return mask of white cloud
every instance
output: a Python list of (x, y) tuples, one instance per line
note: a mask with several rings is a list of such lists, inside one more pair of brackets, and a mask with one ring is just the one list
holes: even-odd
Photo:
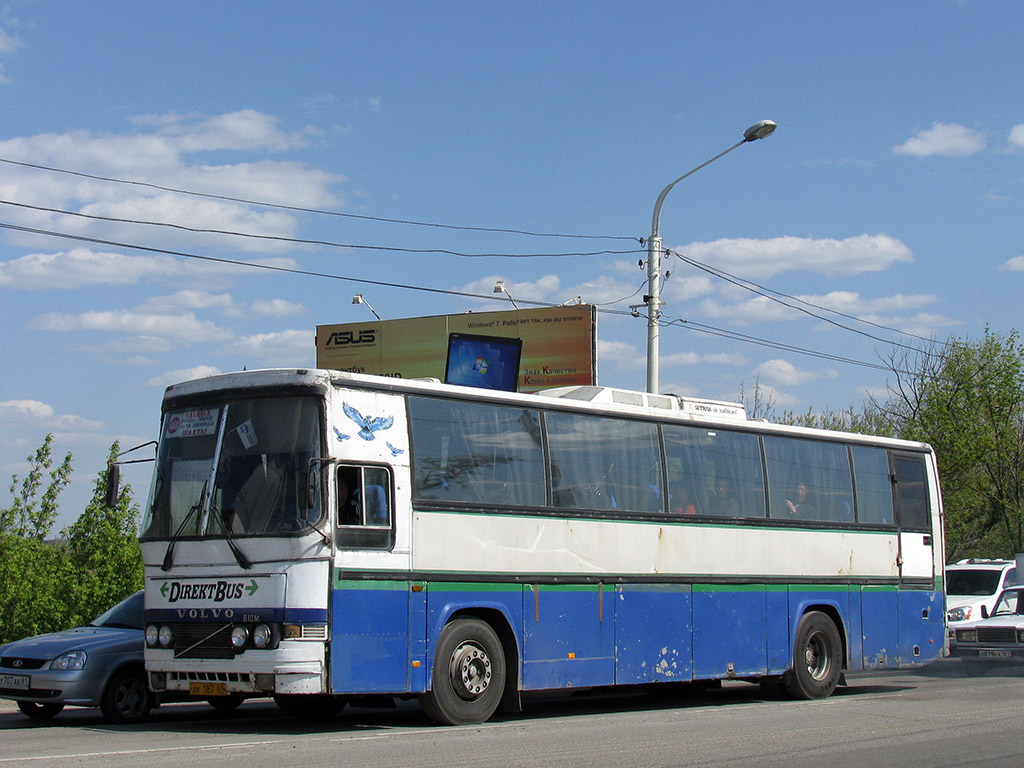
[(309, 135), (316, 132), (308, 128), (301, 132), (288, 133), (280, 129), (278, 118), (249, 109), (212, 116), (206, 116), (195, 113), (186, 114), (170, 113), (162, 115), (145, 115), (134, 118), (137, 125), (157, 126), (159, 135), (167, 139), (181, 152), (196, 152), (222, 150), (278, 152), (301, 148), (307, 145)]
[(91, 285), (124, 285), (178, 271), (179, 260), (169, 256), (132, 256), (118, 253), (96, 252), (83, 247), (52, 253), (33, 253), (0, 264), (0, 286), (24, 289), (36, 289), (75, 288)]
[(722, 239), (708, 243), (694, 243), (674, 249), (695, 260), (750, 279), (770, 277), (783, 272), (799, 270), (830, 275), (852, 275), (884, 270), (898, 262), (908, 262), (914, 260), (911, 250), (899, 240), (884, 234), (849, 237), (844, 240), (807, 238), (788, 236), (763, 240), (747, 239)]
[(1010, 259), (1001, 265), (1001, 269), (1009, 271), (1024, 271), (1024, 254)]
[(291, 302), (281, 299), (271, 299), (269, 300), (257, 300), (252, 303), (252, 310), (256, 315), (264, 317), (282, 317), (296, 315), (305, 314), (307, 310), (301, 303)]
[(232, 339), (233, 333), (210, 322), (198, 320), (193, 313), (166, 314), (148, 313), (133, 310), (86, 311), (80, 314), (48, 313), (32, 319), (27, 326), (30, 330), (71, 332), (76, 331), (93, 331), (125, 334), (130, 336), (159, 339), (182, 346), (205, 342), (222, 342)]
[(986, 149), (986, 140), (983, 134), (955, 123), (943, 123), (937, 122), (929, 129), (920, 131), (901, 145), (893, 146), (893, 152), (921, 157), (936, 155), (951, 157), (968, 157)]
[[(213, 275), (252, 275), (256, 268), (226, 263), (181, 259), (167, 255), (140, 256), (109, 252), (98, 252), (85, 248), (76, 248), (71, 250), (51, 253), (32, 253), (0, 264), (0, 286), (25, 290), (70, 289), (93, 285), (126, 285), (148, 280), (174, 281), (180, 282), (182, 278), (201, 277), (207, 284)], [(289, 258), (247, 259), (248, 263), (291, 269), (298, 268), (297, 262)]]
[(515, 300), (548, 301), (553, 301), (553, 297), (560, 295), (560, 278), (556, 275), (546, 275), (534, 281), (513, 281), (498, 275), (491, 275), (476, 280), (455, 289), (463, 292), (486, 295), (494, 294), (494, 287), (498, 281), (503, 281), (508, 294)]
[(191, 368), (169, 371), (157, 377), (152, 378), (144, 384), (148, 387), (154, 387), (165, 388), (170, 385), (190, 380), (220, 374), (220, 370), (211, 366), (202, 365)]
[[(314, 364), (315, 352), (315, 332), (311, 330), (288, 330), (279, 332), (252, 335), (240, 338), (232, 343), (229, 349), (224, 349), (225, 353), (252, 358), (260, 363), (273, 367), (310, 366)], [(253, 363), (246, 366), (252, 369)]]
[(646, 353), (640, 351), (632, 344), (625, 342), (597, 339), (597, 350), (599, 366), (610, 365), (619, 370), (625, 370), (646, 369)]
[(58, 414), (51, 405), (35, 400), (9, 400), (0, 403), (0, 424), (13, 425), (30, 425), (45, 429), (53, 429), (83, 431), (93, 431), (102, 429), (104, 424), (70, 414)]
[(18, 38), (11, 35), (3, 29), (0, 29), (0, 55), (10, 55), (23, 45), (22, 41)]
[(1019, 124), (1012, 127), (1009, 136), (1009, 141), (1014, 149), (1024, 149), (1024, 124)]
[(762, 379), (770, 384), (774, 384), (786, 386), (793, 386), (824, 378), (835, 379), (839, 374), (835, 370), (815, 371), (807, 371), (799, 369), (791, 363), (782, 359), (772, 359), (761, 364), (754, 370), (759, 382)]
[[(231, 150), (243, 153), (285, 152), (305, 147), (315, 130), (283, 131), (276, 117), (249, 110), (213, 116), (171, 114), (136, 118), (134, 132), (119, 134), (79, 130), (60, 134), (40, 134), (0, 141), (0, 157), (138, 182), (130, 185), (11, 166), (5, 168), (0, 184), (0, 196), (24, 204), (110, 217), (163, 222), (193, 227), (292, 237), (299, 226), (294, 214), (236, 202), (187, 196), (146, 186), (191, 190), (227, 198), (250, 199), (303, 207), (336, 209), (344, 206), (332, 189), (345, 178), (295, 161), (263, 161), (201, 166), (191, 161), (189, 154)], [(242, 251), (280, 251), (288, 247), (280, 241), (222, 236), (214, 238), (163, 227), (128, 228), (123, 224), (70, 217), (43, 211), (13, 208), (6, 212), (14, 223), (80, 234), (145, 243), (147, 236), (161, 247), (173, 248), (198, 241)], [(7, 234), (15, 242), (26, 242), (25, 235)]]

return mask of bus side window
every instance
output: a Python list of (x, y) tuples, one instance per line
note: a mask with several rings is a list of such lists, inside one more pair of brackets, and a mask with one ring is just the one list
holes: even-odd
[(369, 467), (339, 466), (337, 472), (337, 499), (338, 503), (337, 524), (341, 526), (390, 526), (390, 475), (387, 469), (382, 467)]

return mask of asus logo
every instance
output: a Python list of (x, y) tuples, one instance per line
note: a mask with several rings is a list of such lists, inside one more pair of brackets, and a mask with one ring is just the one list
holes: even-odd
[(376, 329), (362, 329), (357, 332), (349, 330), (333, 332), (329, 336), (326, 342), (326, 348), (336, 347), (355, 345), (363, 345), (374, 344), (376, 341)]

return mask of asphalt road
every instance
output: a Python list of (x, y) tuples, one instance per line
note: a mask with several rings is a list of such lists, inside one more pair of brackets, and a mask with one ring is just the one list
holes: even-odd
[(554, 697), (528, 701), (525, 713), (476, 726), (441, 727), (431, 724), (411, 701), (390, 709), (350, 708), (327, 722), (299, 722), (283, 714), (269, 700), (253, 700), (231, 713), (220, 713), (203, 704), (167, 705), (155, 710), (149, 722), (133, 726), (108, 726), (96, 710), (68, 709), (51, 721), (37, 722), (22, 716), (11, 702), (0, 702), (0, 766), (200, 766), (204, 768), (358, 766), (471, 768), (475, 766), (585, 766), (589, 768), (647, 766), (769, 767), (920, 766), (1024, 766), (1024, 667), (993, 669), (981, 676), (968, 677), (957, 661), (944, 661), (922, 670), (888, 674), (857, 675), (828, 700), (807, 702), (768, 699), (757, 686), (735, 682), (699, 695), (653, 696), (639, 691)]

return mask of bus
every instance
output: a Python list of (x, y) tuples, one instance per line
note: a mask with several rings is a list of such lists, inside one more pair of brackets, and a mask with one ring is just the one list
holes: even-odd
[(523, 692), (746, 680), (803, 699), (828, 697), (849, 671), (920, 666), (944, 655), (943, 529), (935, 456), (926, 444), (787, 426), (747, 418), (742, 405), (588, 386), (519, 394), (334, 371), (293, 369), (235, 372), (174, 385), (165, 391), (153, 482), (139, 532), (145, 566), (145, 661), (152, 690), (203, 696), (226, 708), (250, 696), (272, 696), (284, 711), (301, 716), (330, 714), (363, 697), (416, 697), (429, 718), (444, 724), (480, 723), (498, 712), (521, 712)]

